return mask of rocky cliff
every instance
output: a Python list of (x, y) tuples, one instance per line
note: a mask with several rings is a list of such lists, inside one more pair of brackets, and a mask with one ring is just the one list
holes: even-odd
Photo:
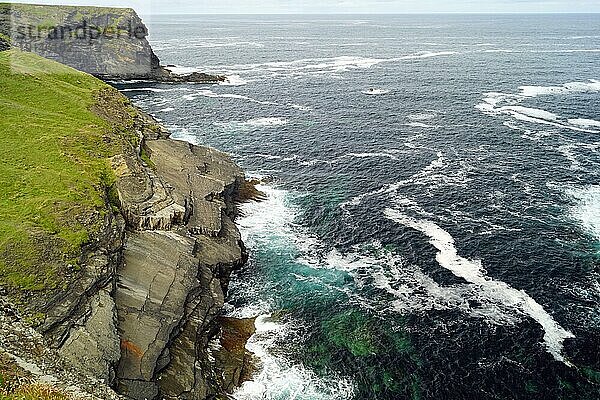
[[(34, 204), (31, 210), (18, 217), (2, 202), (5, 227), (18, 226), (16, 233), (0, 236), (0, 332), (0, 356), (13, 361), (0, 364), (0, 395), (7, 377), (16, 376), (6, 365), (16, 365), (35, 381), (57, 384), (68, 392), (93, 393), (97, 398), (174, 399), (222, 398), (251, 373), (251, 358), (243, 344), (253, 332), (253, 321), (220, 318), (231, 273), (245, 263), (247, 256), (234, 222), (245, 175), (224, 152), (169, 139), (167, 133), (114, 89), (85, 74), (34, 55), (16, 50), (0, 51), (0, 124), (3, 132), (1, 148), (11, 151), (2, 155), (10, 169), (0, 172), (1, 198), (12, 198), (19, 210)], [(13, 179), (30, 180), (30, 187), (5, 183)], [(47, 148), (28, 148), (24, 138)], [(40, 173), (61, 178), (35, 180)], [(25, 264), (24, 247), (33, 261)], [(66, 192), (51, 192), (64, 183)]]
[(25, 51), (29, 51), (104, 79), (145, 79), (170, 82), (187, 82), (210, 83), (224, 81), (225, 77), (198, 73), (183, 75), (174, 74), (160, 65), (160, 60), (153, 51), (147, 39), (148, 29), (135, 11), (128, 8), (50, 6), (0, 3), (0, 34), (10, 37), (14, 46)]

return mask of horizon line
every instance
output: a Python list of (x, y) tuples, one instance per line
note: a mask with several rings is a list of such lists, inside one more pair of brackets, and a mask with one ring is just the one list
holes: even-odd
[[(448, 15), (564, 15), (593, 15), (600, 14), (600, 11), (586, 12), (571, 12), (567, 11), (559, 12), (537, 12), (533, 11), (531, 12), (376, 12), (364, 13), (350, 12), (346, 13), (342, 12), (305, 12), (301, 13), (293, 12), (287, 13), (283, 12), (271, 13), (267, 12), (255, 13), (229, 13), (225, 12), (203, 13), (192, 12), (168, 13), (162, 13), (162, 12), (146, 14), (147, 15), (232, 15), (244, 16), (259, 15), (364, 15)], [(127, 9), (132, 7), (123, 7)]]

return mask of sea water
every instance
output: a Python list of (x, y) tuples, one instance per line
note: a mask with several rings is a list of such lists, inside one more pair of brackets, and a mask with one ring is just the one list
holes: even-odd
[(246, 346), (261, 359), (261, 369), (233, 395), (237, 399), (600, 399), (600, 258), (600, 22), (595, 15), (189, 16), (155, 16), (149, 19), (152, 45), (162, 61), (186, 72), (198, 71), (228, 75), (228, 80), (219, 85), (136, 83), (118, 85), (134, 102), (163, 121), (175, 138), (226, 150), (253, 178), (267, 178), (260, 187), (267, 199), (242, 205), (238, 223), (250, 253), (250, 263), (233, 278), (226, 312), (236, 316), (257, 316), (257, 332)]

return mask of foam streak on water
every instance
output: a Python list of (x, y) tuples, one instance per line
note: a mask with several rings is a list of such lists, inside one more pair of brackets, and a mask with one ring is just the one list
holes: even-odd
[(517, 94), (493, 92), (486, 93), (483, 101), (475, 106), (475, 108), (489, 115), (506, 115), (510, 116), (516, 120), (536, 124), (549, 125), (554, 127), (567, 129), (573, 131), (592, 133), (600, 133), (600, 130), (594, 128), (600, 127), (600, 122), (592, 119), (564, 117), (549, 111), (532, 107), (527, 107), (520, 104), (526, 101), (541, 96), (561, 96), (579, 93), (595, 93), (600, 92), (600, 81), (592, 79), (587, 82), (572, 82), (566, 83), (561, 86), (521, 86)]
[[(239, 317), (250, 317), (258, 315), (256, 322), (257, 331), (250, 339), (246, 347), (260, 359), (260, 368), (251, 381), (245, 382), (232, 396), (239, 400), (254, 400), (258, 399), (281, 400), (293, 399), (300, 400), (344, 400), (354, 398), (354, 385), (349, 379), (337, 376), (321, 377), (299, 363), (288, 359), (282, 355), (280, 349), (281, 343), (296, 343), (300, 341), (294, 334), (300, 330), (295, 326), (299, 321), (279, 321), (271, 317), (271, 313), (275, 311), (270, 305), (261, 299), (260, 288), (252, 283), (246, 290), (257, 292), (256, 298), (242, 308), (234, 311), (232, 315)], [(314, 243), (314, 239), (295, 229), (296, 210), (289, 204), (288, 192), (265, 185), (257, 185), (257, 189), (266, 194), (266, 199), (260, 202), (247, 202), (241, 206), (242, 217), (237, 220), (244, 242), (252, 249), (259, 249), (268, 246), (283, 252), (290, 249), (306, 255)]]
[(562, 354), (563, 343), (565, 339), (575, 337), (572, 333), (562, 328), (544, 308), (523, 291), (516, 290), (503, 282), (494, 280), (486, 276), (480, 260), (470, 260), (460, 256), (455, 246), (453, 237), (447, 232), (431, 221), (415, 219), (405, 215), (396, 210), (387, 208), (384, 212), (387, 218), (403, 225), (419, 231), (429, 237), (429, 241), (438, 251), (436, 258), (441, 266), (451, 271), (455, 275), (464, 279), (468, 282), (477, 285), (488, 293), (493, 293), (504, 302), (518, 307), (542, 326), (544, 330), (544, 338), (547, 349), (557, 361), (568, 363), (564, 358)]
[(595, 237), (600, 242), (600, 186), (590, 186), (583, 188), (568, 188), (565, 190), (568, 195), (573, 197), (577, 201), (577, 205), (571, 209), (571, 216), (583, 226), (585, 230)]

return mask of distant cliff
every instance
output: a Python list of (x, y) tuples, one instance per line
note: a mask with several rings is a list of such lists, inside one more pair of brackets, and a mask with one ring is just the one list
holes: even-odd
[(0, 3), (0, 34), (10, 38), (14, 46), (22, 50), (32, 52), (104, 79), (145, 79), (161, 81), (212, 83), (225, 80), (225, 77), (198, 73), (183, 75), (176, 75), (160, 65), (160, 60), (153, 51), (147, 39), (148, 30), (141, 19), (133, 9), (125, 8), (55, 6)]
[(0, 52), (0, 148), (4, 168), (0, 169), (0, 316), (0, 398), (16, 398), (26, 386), (49, 381), (61, 391), (90, 393), (101, 399), (125, 397), (136, 399), (218, 399), (252, 374), (251, 356), (243, 346), (254, 330), (253, 320), (239, 320), (220, 317), (232, 270), (242, 267), (247, 255), (235, 224), (236, 202), (240, 201), (246, 184), (243, 173), (227, 155), (216, 150), (169, 139), (163, 129), (110, 86), (89, 75), (33, 54), (14, 49)]

